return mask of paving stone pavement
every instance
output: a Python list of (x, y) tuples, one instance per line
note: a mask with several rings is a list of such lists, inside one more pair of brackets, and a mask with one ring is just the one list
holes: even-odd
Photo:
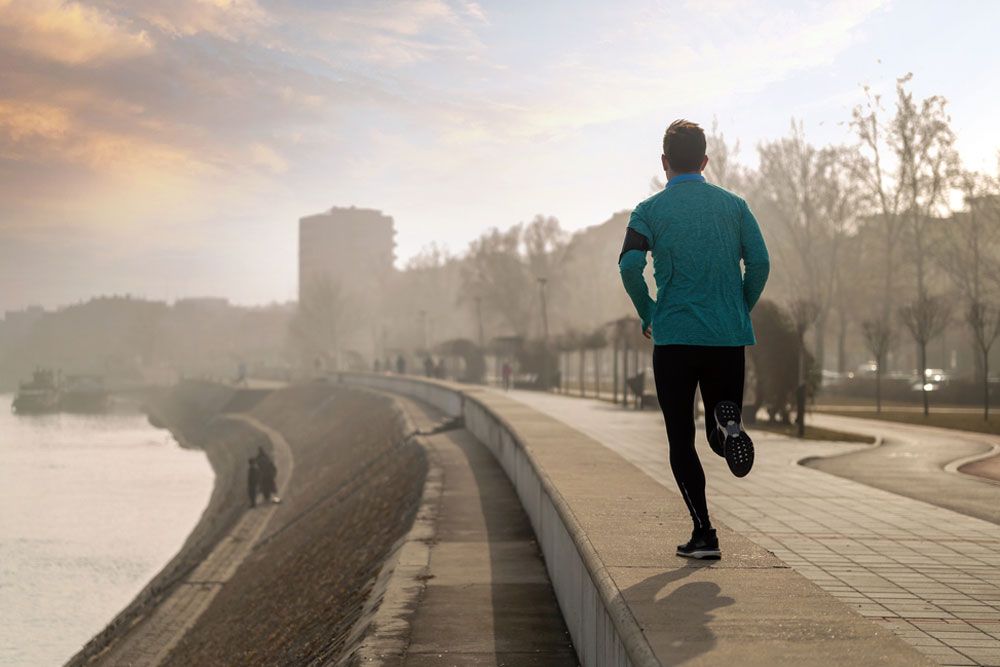
[[(746, 479), (733, 478), (723, 460), (712, 453), (700, 430), (698, 447), (706, 473), (710, 511), (716, 519), (773, 552), (783, 561), (861, 614), (889, 628), (942, 665), (1000, 665), (1000, 526), (995, 524), (798, 465), (801, 458), (850, 452), (868, 445), (797, 440), (761, 432), (754, 433), (757, 455), (754, 470)], [(624, 410), (607, 402), (526, 391), (510, 391), (508, 395), (573, 426), (617, 452), (675, 493), (677, 489), (669, 467), (662, 417), (658, 412)]]
[[(263, 534), (278, 506), (265, 503), (243, 514), (228, 534), (222, 538), (202, 563), (197, 566), (187, 578), (180, 582), (170, 595), (132, 629), (120, 644), (112, 646), (108, 653), (99, 658), (99, 663), (106, 665), (155, 666), (163, 662), (172, 650), (208, 607), (225, 582), (229, 580)], [(248, 415), (232, 414), (223, 417), (244, 422), (268, 436), (274, 448), (275, 462), (278, 470), (277, 483), (279, 496), (284, 494), (293, 470), (293, 461), (290, 448), (281, 434)]]

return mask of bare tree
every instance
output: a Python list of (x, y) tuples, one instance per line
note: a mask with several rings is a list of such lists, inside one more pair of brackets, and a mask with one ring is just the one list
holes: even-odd
[(516, 225), (505, 231), (491, 229), (472, 242), (462, 268), (463, 284), (468, 295), (481, 297), (484, 311), (499, 317), (510, 331), (517, 335), (526, 336), (535, 281), (525, 269), (520, 253), (522, 225)]
[(945, 204), (958, 163), (945, 98), (935, 95), (917, 103), (906, 87), (913, 75), (908, 74), (897, 79), (895, 114), (887, 121), (878, 96), (873, 96), (867, 88), (868, 102), (865, 108), (859, 107), (854, 110), (853, 124), (870, 159), (860, 166), (882, 220), (887, 246), (885, 300), (887, 312), (894, 279), (895, 257), (890, 251), (903, 233), (908, 238), (915, 275), (917, 298), (926, 297), (926, 272), (929, 261), (929, 245), (928, 226)]
[(989, 370), (989, 351), (1000, 330), (1000, 314), (989, 304), (997, 301), (997, 285), (994, 277), (1000, 253), (1000, 181), (977, 173), (962, 173), (960, 184), (964, 197), (966, 210), (955, 215), (940, 238), (939, 261), (965, 302), (965, 319), (970, 329), (977, 354), (977, 378), (984, 383), (984, 418), (988, 418), (989, 404), (988, 382)]
[(872, 300), (872, 295), (878, 293), (880, 284), (880, 276), (870, 268), (879, 265), (880, 249), (867, 242), (867, 237), (858, 231), (846, 236), (838, 253), (838, 265), (831, 303), (831, 315), (836, 314), (836, 325), (835, 329), (837, 357), (836, 369), (840, 373), (846, 373), (848, 369), (848, 339), (851, 329), (855, 324), (859, 325), (866, 311), (866, 307)]
[(555, 217), (536, 215), (534, 219), (523, 228), (523, 249), (525, 261), (531, 274), (536, 277), (547, 277), (554, 272), (562, 260), (562, 254), (566, 246), (566, 234)]
[(307, 285), (297, 311), (290, 324), (290, 332), (293, 344), (298, 350), (304, 361), (321, 360), (332, 364), (335, 369), (339, 368), (341, 355), (345, 338), (359, 326), (350, 298), (341, 285), (326, 275), (315, 279)]
[(931, 258), (932, 240), (929, 235), (929, 227), (945, 205), (958, 165), (958, 158), (954, 146), (954, 135), (950, 128), (950, 119), (946, 112), (946, 99), (939, 96), (932, 96), (917, 103), (905, 86), (913, 76), (908, 74), (897, 81), (896, 114), (892, 121), (891, 143), (899, 166), (899, 184), (903, 192), (902, 202), (911, 249), (918, 300), (927, 298), (926, 273)]
[(760, 165), (759, 191), (775, 212), (772, 222), (780, 229), (774, 245), (775, 252), (791, 274), (794, 298), (811, 302), (817, 309), (818, 324), (815, 330), (816, 356), (821, 369), (824, 363), (826, 326), (835, 290), (839, 282), (840, 250), (849, 231), (853, 226), (858, 203), (857, 188), (851, 180), (855, 153), (839, 147), (817, 148), (807, 143), (801, 123), (793, 121), (789, 137), (759, 145)]
[(859, 151), (860, 158), (855, 164), (856, 177), (863, 184), (868, 196), (868, 205), (878, 223), (883, 254), (881, 263), (883, 280), (881, 300), (881, 321), (888, 322), (890, 316), (896, 276), (896, 265), (898, 242), (902, 227), (900, 212), (902, 193), (899, 174), (887, 163), (891, 149), (887, 144), (891, 129), (886, 127), (885, 112), (880, 95), (875, 94), (865, 85), (866, 102), (853, 110), (851, 124), (860, 142)]
[(881, 413), (881, 381), (885, 359), (893, 344), (894, 334), (890, 320), (880, 317), (872, 320), (867, 320), (862, 323), (862, 330), (866, 345), (875, 359), (876, 369), (876, 411)]
[(919, 296), (914, 301), (900, 308), (900, 317), (903, 324), (910, 333), (918, 347), (918, 371), (923, 401), (923, 408), (925, 417), (929, 414), (929, 404), (926, 379), (927, 359), (926, 349), (928, 342), (941, 334), (948, 323), (950, 315), (950, 309), (948, 303), (941, 297)]
[(705, 171), (706, 177), (712, 182), (726, 189), (734, 191), (743, 191), (749, 189), (751, 176), (747, 169), (738, 162), (740, 150), (739, 140), (731, 144), (727, 142), (724, 134), (720, 131), (717, 119), (713, 118), (712, 126), (706, 137), (706, 153), (709, 157), (709, 162)]
[(983, 401), (983, 412), (984, 420), (989, 420), (989, 354), (992, 347), (1000, 333), (1000, 309), (980, 303), (974, 302), (969, 307), (966, 313), (966, 321), (969, 325), (977, 344), (982, 361)]
[(539, 334), (541, 329), (537, 282), (539, 278), (547, 278), (547, 288), (554, 297), (562, 290), (559, 268), (566, 244), (565, 235), (556, 218), (537, 216), (529, 224), (517, 224), (505, 231), (491, 229), (472, 242), (462, 267), (464, 299), (480, 298), (483, 310), (498, 315), (512, 332), (520, 336), (527, 336), (533, 323), (538, 323)]

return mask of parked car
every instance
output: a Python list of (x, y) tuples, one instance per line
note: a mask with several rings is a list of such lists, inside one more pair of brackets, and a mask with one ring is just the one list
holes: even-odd
[(951, 378), (943, 369), (933, 368), (927, 368), (925, 371), (925, 378), (928, 382), (939, 383), (945, 382)]

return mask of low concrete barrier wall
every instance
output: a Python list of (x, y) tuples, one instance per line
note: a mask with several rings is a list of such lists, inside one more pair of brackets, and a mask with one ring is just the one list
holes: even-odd
[(462, 416), (469, 431), (492, 451), (511, 481), (530, 520), (545, 558), (546, 566), (565, 620), (581, 663), (585, 667), (597, 666), (652, 667), (660, 665), (644, 637), (641, 630), (576, 519), (546, 475), (532, 459), (531, 452), (514, 428), (477, 398), (480, 388), (402, 376), (355, 373), (340, 373), (340, 381), (399, 393), (430, 403), (450, 416)]

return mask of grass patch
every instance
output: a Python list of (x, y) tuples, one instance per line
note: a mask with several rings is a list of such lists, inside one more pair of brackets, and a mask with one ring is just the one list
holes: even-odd
[[(805, 439), (810, 440), (861, 443), (875, 443), (874, 437), (811, 426), (807, 423), (805, 430)], [(785, 435), (791, 437), (797, 437), (797, 427), (794, 423), (788, 424), (764, 421), (759, 421), (752, 426), (748, 426), (749, 430), (760, 430)]]
[(977, 432), (994, 435), (1000, 435), (1000, 414), (995, 415), (991, 414), (989, 421), (984, 420), (981, 414), (963, 413), (935, 413), (932, 408), (931, 414), (926, 417), (920, 412), (883, 410), (880, 414), (873, 410), (867, 411), (823, 411), (824, 413), (845, 416), (890, 421), (908, 424)]

